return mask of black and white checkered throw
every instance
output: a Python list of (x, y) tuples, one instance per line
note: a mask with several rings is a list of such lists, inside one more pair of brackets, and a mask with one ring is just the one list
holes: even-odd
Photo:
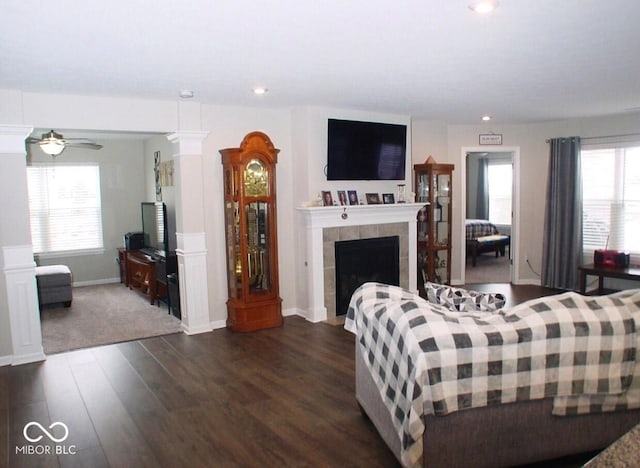
[[(548, 397), (582, 395), (610, 396), (624, 393), (633, 379), (637, 340), (633, 309), (639, 316), (640, 292), (623, 297), (585, 297), (575, 293), (566, 293), (534, 300), (492, 313), (451, 311), (440, 305), (429, 303), (412, 292), (393, 286), (367, 282), (352, 295), (344, 327), (355, 334), (368, 367), (393, 420), (401, 441), (403, 465), (411, 466), (421, 465), (422, 450), (423, 416), (427, 414), (444, 415), (462, 409)], [(570, 405), (581, 403), (570, 397), (563, 402)]]

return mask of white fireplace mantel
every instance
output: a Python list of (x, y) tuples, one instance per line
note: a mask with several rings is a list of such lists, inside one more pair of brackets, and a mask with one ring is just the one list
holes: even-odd
[(409, 284), (417, 285), (417, 228), (416, 219), (418, 211), (423, 207), (425, 203), (406, 203), (399, 204), (358, 205), (322, 207), (301, 207), (297, 209), (302, 215), (306, 229), (306, 244), (307, 288), (309, 296), (307, 319), (312, 322), (319, 322), (327, 319), (327, 310), (324, 303), (324, 271), (323, 248), (323, 228), (387, 224), (392, 223), (408, 223)]

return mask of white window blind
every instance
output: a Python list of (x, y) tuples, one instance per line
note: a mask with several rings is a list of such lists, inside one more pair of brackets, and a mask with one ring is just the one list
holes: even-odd
[(83, 165), (73, 166), (57, 165), (53, 166), (39, 165), (27, 167), (31, 228), (34, 253), (49, 253), (96, 249), (103, 249), (99, 165)]
[(594, 250), (604, 248), (627, 251), (631, 253), (640, 253), (640, 171), (640, 147), (616, 147), (581, 151), (583, 187), (583, 247), (587, 256), (591, 256)]

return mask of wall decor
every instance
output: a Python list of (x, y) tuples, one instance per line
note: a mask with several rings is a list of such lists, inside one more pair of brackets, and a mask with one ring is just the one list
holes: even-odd
[(159, 167), (160, 177), (160, 186), (164, 187), (174, 186), (173, 176), (174, 172), (174, 162), (172, 159), (171, 161), (161, 162)]
[(323, 206), (333, 206), (333, 200), (332, 196), (331, 191), (323, 191), (321, 192), (322, 194)]
[(155, 185), (156, 201), (162, 201), (162, 187), (160, 181), (160, 172), (161, 154), (159, 150), (154, 153), (154, 169)]
[(339, 190), (337, 191), (339, 204), (343, 206), (348, 204), (347, 200), (346, 191), (342, 190)]
[(480, 134), (479, 137), (479, 144), (482, 145), (502, 145), (502, 134)]
[(349, 205), (357, 205), (359, 204), (358, 200), (357, 191), (353, 190), (349, 190), (348, 193), (348, 197)]
[(382, 199), (384, 204), (394, 204), (395, 202), (395, 198), (393, 193), (383, 193), (382, 195)]
[(366, 193), (366, 198), (367, 204), (380, 204), (380, 200), (379, 195), (378, 193)]

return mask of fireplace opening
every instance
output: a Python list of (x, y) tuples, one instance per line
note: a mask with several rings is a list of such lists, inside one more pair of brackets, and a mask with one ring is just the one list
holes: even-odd
[(400, 273), (399, 262), (399, 236), (382, 237), (335, 242), (336, 301), (336, 316), (345, 315), (353, 292), (364, 283), (372, 281), (398, 286)]

